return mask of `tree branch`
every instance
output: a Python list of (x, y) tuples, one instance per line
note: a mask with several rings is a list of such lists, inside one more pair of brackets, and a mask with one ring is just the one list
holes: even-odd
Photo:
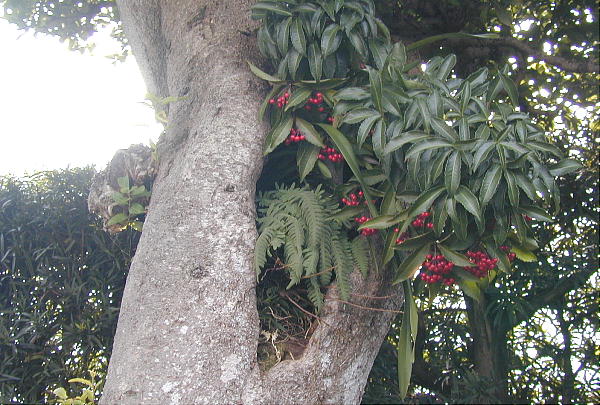
[(501, 43), (537, 59), (546, 62), (566, 71), (576, 73), (598, 73), (599, 67), (597, 61), (581, 59), (572, 60), (559, 56), (545, 54), (544, 52), (534, 48), (524, 41), (511, 37), (505, 37), (494, 41), (496, 44)]
[(587, 269), (562, 279), (556, 284), (538, 293), (527, 300), (530, 304), (529, 309), (526, 313), (522, 313), (517, 318), (514, 325), (511, 326), (511, 328), (528, 319), (536, 312), (540, 309), (563, 297), (567, 293), (585, 283), (596, 270), (591, 267)]
[(431, 364), (425, 361), (423, 354), (427, 332), (426, 325), (424, 319), (423, 312), (420, 312), (418, 319), (418, 327), (417, 338), (415, 344), (415, 360), (413, 364), (412, 378), (415, 383), (429, 390), (448, 398), (451, 394), (451, 387), (443, 377), (442, 370), (434, 369)]

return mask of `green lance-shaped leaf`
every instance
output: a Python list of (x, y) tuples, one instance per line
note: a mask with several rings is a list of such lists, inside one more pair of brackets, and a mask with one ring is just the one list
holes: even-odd
[(365, 43), (361, 35), (355, 29), (347, 34), (347, 36), (350, 42), (354, 48), (362, 58), (366, 58), (368, 56), (367, 53), (367, 48)]
[(535, 201), (539, 199), (536, 193), (535, 187), (532, 182), (528, 177), (524, 175), (519, 173), (515, 173), (515, 179), (517, 184), (525, 193), (530, 200)]
[(373, 38), (368, 39), (369, 48), (378, 69), (383, 69), (388, 55), (388, 52), (385, 46), (381, 42), (380, 40)]
[(466, 280), (458, 277), (457, 282), (462, 291), (468, 296), (480, 303), (483, 297), (483, 293), (477, 282), (472, 280)]
[(384, 155), (395, 151), (403, 146), (408, 143), (418, 143), (427, 139), (431, 138), (431, 136), (423, 132), (415, 131), (411, 131), (402, 133), (397, 136), (392, 138), (386, 145), (384, 149)]
[(553, 218), (543, 209), (539, 207), (535, 206), (519, 206), (519, 211), (523, 214), (527, 215), (537, 220), (548, 222), (553, 222)]
[(359, 127), (357, 137), (358, 147), (361, 148), (368, 136), (374, 124), (381, 117), (378, 113), (369, 117), (364, 120)]
[(411, 312), (409, 307), (410, 303), (405, 302), (408, 300), (412, 300), (412, 293), (407, 294), (405, 293), (405, 298), (404, 313), (397, 348), (398, 370), (399, 393), (399, 397), (403, 399), (406, 397), (411, 377), (412, 369), (412, 365), (414, 361), (414, 347), (412, 339), (410, 314)]
[(518, 247), (513, 245), (510, 250), (515, 253), (518, 259), (525, 262), (533, 262), (537, 261), (537, 259), (536, 255), (532, 252), (526, 249)]
[(276, 33), (276, 40), (277, 46), (283, 56), (286, 54), (289, 48), (289, 36), (292, 19), (291, 17), (279, 23), (277, 32)]
[(505, 252), (501, 251), (498, 247), (492, 244), (486, 244), (486, 249), (492, 258), (498, 259), (497, 265), (499, 270), (507, 273), (511, 271), (511, 266), (509, 261)]
[(455, 265), (463, 267), (470, 267), (474, 265), (469, 261), (467, 257), (461, 254), (456, 252), (445, 246), (439, 243), (437, 246), (444, 257), (448, 260), (454, 263)]
[(517, 207), (519, 204), (519, 190), (514, 174), (508, 170), (504, 170), (504, 177), (507, 184), (507, 189), (510, 203), (513, 207)]
[(265, 11), (284, 16), (292, 16), (292, 13), (285, 9), (284, 6), (277, 3), (272, 2), (268, 2), (259, 2), (253, 5), (251, 8), (252, 11)]
[(261, 122), (264, 118), (265, 113), (270, 104), (269, 105), (269, 100), (273, 98), (279, 93), (283, 86), (279, 85), (274, 85), (274, 86), (264, 99), (259, 110), (258, 115), (258, 121)]
[(355, 217), (363, 212), (365, 206), (350, 206), (344, 208), (327, 219), (331, 220), (338, 221), (343, 221), (348, 220)]
[(332, 3), (328, 1), (320, 1), (319, 3), (322, 8), (327, 14), (331, 20), (335, 20), (335, 5)]
[(403, 67), (405, 64), (407, 59), (406, 52), (404, 45), (401, 41), (397, 41), (399, 42), (394, 43), (391, 49), (391, 51), (388, 57), (388, 63), (393, 63), (399, 65), (399, 67)]
[(558, 158), (562, 158), (563, 154), (561, 150), (557, 147), (547, 142), (534, 141), (530, 140), (527, 142), (527, 146), (531, 149), (537, 150), (548, 153), (552, 154)]
[(421, 266), (430, 250), (431, 245), (430, 243), (426, 243), (420, 247), (404, 259), (396, 271), (396, 275), (394, 276), (393, 285), (403, 281), (411, 278)]
[(583, 167), (580, 163), (575, 160), (571, 159), (564, 159), (556, 164), (552, 165), (549, 169), (551, 175), (556, 177), (571, 173), (580, 169)]
[(370, 194), (367, 183), (364, 181), (356, 155), (355, 155), (351, 144), (339, 130), (330, 125), (322, 124), (317, 124), (324, 130), (325, 130), (342, 154), (346, 162), (354, 175), (361, 185), (371, 216), (374, 217), (378, 215), (378, 211), (372, 202), (373, 198)]
[(327, 179), (331, 179), (332, 178), (332, 174), (330, 170), (327, 166), (326, 164), (321, 161), (317, 161), (317, 166), (323, 177)]
[(444, 60), (440, 66), (436, 75), (436, 77), (440, 80), (445, 81), (455, 65), (457, 60), (456, 55), (452, 54), (450, 54), (444, 58)]
[(487, 159), (491, 151), (495, 149), (495, 142), (487, 141), (480, 145), (475, 153), (472, 166), (472, 172), (475, 172), (479, 167), (481, 163)]
[(498, 34), (489, 33), (479, 34), (469, 34), (463, 33), (457, 32), (459, 33), (450, 33), (442, 34), (431, 36), (421, 40), (412, 43), (406, 47), (406, 51), (411, 51), (438, 41), (449, 39), (479, 38), (482, 39), (495, 39), (500, 38)]
[(455, 197), (458, 202), (462, 204), (465, 209), (473, 215), (481, 222), (481, 211), (480, 207), (479, 202), (473, 193), (467, 188), (463, 186), (460, 186), (458, 191)]
[(483, 179), (482, 184), (480, 190), (480, 200), (482, 205), (486, 204), (492, 199), (496, 192), (502, 176), (501, 166), (494, 164), (486, 173)]
[(404, 232), (408, 226), (411, 220), (417, 215), (429, 209), (437, 197), (439, 197), (445, 190), (444, 186), (441, 186), (428, 190), (424, 192), (415, 200), (413, 204), (409, 209), (406, 215), (407, 219), (404, 224), (400, 230), (400, 233)]
[[(394, 245), (392, 249), (403, 251), (409, 250), (413, 250), (422, 246), (427, 243), (430, 243), (435, 241), (433, 237), (431, 232), (426, 232), (426, 233), (404, 240), (402, 243)], [(396, 239), (396, 237), (393, 238)]]
[(446, 208), (446, 201), (443, 199), (439, 201), (434, 205), (433, 216), (434, 231), (437, 236), (440, 236), (443, 232), (448, 216), (448, 212)]
[(336, 92), (333, 98), (336, 100), (341, 100), (358, 101), (366, 99), (370, 97), (370, 92), (360, 87), (347, 87)]
[(260, 69), (251, 63), (252, 62), (247, 61), (247, 62), (252, 73), (261, 79), (268, 81), (272, 83), (279, 84), (284, 83), (284, 81), (265, 72)]
[(416, 143), (412, 146), (410, 148), (407, 152), (405, 158), (407, 160), (412, 157), (426, 150), (439, 149), (439, 148), (450, 147), (453, 145), (447, 141), (440, 139), (434, 139), (432, 140), (425, 140), (421, 142)]
[(379, 117), (381, 116), (377, 111), (370, 108), (358, 108), (347, 113), (342, 119), (342, 123), (353, 124), (360, 122), (370, 117), (376, 116)]
[(381, 159), (383, 156), (383, 149), (385, 145), (385, 138), (386, 126), (384, 120), (380, 118), (377, 122), (373, 131), (372, 141), (373, 149), (377, 158)]
[(518, 92), (517, 87), (513, 81), (507, 76), (499, 72), (499, 76), (503, 87), (508, 94), (514, 106), (518, 106), (519, 105), (518, 96)]
[(383, 91), (382, 88), (383, 86), (381, 76), (379, 72), (371, 68), (368, 68), (371, 95), (373, 103), (376, 109), (383, 115), (384, 111), (383, 112), (382, 95)]
[(308, 50), (308, 55), (309, 67), (312, 75), (315, 80), (319, 81), (322, 76), (323, 58), (319, 46), (314, 43), (310, 43)]
[(502, 84), (501, 80), (499, 76), (496, 76), (491, 79), (488, 85), (488, 89), (486, 95), (486, 99), (487, 103), (489, 103), (494, 100), (499, 93), (502, 89)]
[(476, 276), (470, 272), (458, 267), (453, 269), (453, 273), (458, 277), (463, 280), (478, 281), (479, 277)]
[(312, 171), (317, 160), (318, 155), (320, 148), (316, 146), (309, 143), (302, 142), (298, 148), (297, 155), (297, 163), (300, 175), (300, 181), (303, 181), (306, 176)]
[(402, 213), (397, 215), (381, 215), (377, 217), (371, 219), (362, 224), (358, 228), (359, 231), (365, 228), (378, 229), (386, 229), (399, 223), (403, 218)]
[(289, 116), (288, 118), (280, 122), (278, 126), (271, 130), (267, 137), (266, 142), (267, 143), (266, 148), (264, 155), (266, 155), (271, 152), (288, 137), (293, 123), (293, 117)]
[(453, 142), (458, 141), (459, 137), (455, 129), (451, 127), (442, 120), (436, 117), (432, 117), (431, 122), (432, 127), (436, 133), (445, 138)]
[(306, 56), (306, 41), (305, 34), (303, 28), (301, 19), (297, 16), (292, 23), (290, 29), (290, 36), (292, 44), (296, 51), (302, 55)]
[(311, 94), (311, 90), (307, 88), (297, 88), (293, 93), (289, 99), (285, 108), (285, 112), (305, 102), (309, 98)]
[(338, 49), (342, 39), (342, 34), (339, 32), (341, 28), (336, 24), (330, 24), (324, 29), (321, 39), (321, 48), (324, 58), (334, 53)]
[(460, 100), (461, 100), (461, 105), (460, 103), (461, 108), (460, 110), (463, 115), (467, 109), (471, 99), (471, 85), (469, 81), (464, 81), (463, 84), (462, 92)]
[(445, 186), (449, 194), (450, 195), (454, 195), (457, 191), (460, 184), (461, 174), (461, 158), (458, 151), (456, 151), (451, 154), (446, 163), (445, 174)]
[(321, 147), (326, 147), (322, 140), (321, 136), (312, 124), (298, 117), (297, 117), (295, 121), (297, 129), (299, 129), (301, 133), (305, 136), (306, 141), (314, 145)]
[(296, 74), (299, 67), (302, 59), (302, 55), (293, 48), (290, 48), (287, 55), (286, 55), (288, 66), (288, 71), (289, 71), (292, 78), (292, 79), (296, 79)]

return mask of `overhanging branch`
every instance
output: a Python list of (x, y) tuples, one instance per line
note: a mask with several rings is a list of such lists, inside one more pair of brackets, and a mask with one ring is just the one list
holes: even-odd
[(557, 67), (565, 71), (576, 73), (596, 73), (600, 70), (597, 61), (586, 59), (569, 59), (559, 56), (549, 55), (531, 46), (527, 42), (511, 37), (507, 37), (496, 40), (493, 40), (495, 44), (501, 44), (506, 45), (537, 59), (548, 63)]
[(545, 307), (567, 294), (567, 293), (585, 283), (596, 270), (592, 268), (587, 269), (562, 279), (556, 284), (536, 294), (527, 300), (530, 304), (528, 312), (523, 313), (516, 319), (515, 324), (511, 326), (511, 328), (528, 319), (536, 312), (540, 309)]

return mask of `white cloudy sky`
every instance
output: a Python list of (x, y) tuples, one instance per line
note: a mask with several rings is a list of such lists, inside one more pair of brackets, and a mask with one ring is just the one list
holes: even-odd
[(160, 125), (156, 124), (152, 110), (141, 103), (146, 96), (146, 89), (134, 59), (130, 58), (124, 63), (115, 64), (104, 56), (116, 52), (115, 44), (106, 36), (97, 40), (98, 46), (92, 55), (69, 51), (66, 44), (61, 43), (57, 39), (31, 33), (22, 33), (0, 17), (0, 175), (9, 173), (20, 175), (38, 170), (80, 166), (94, 164), (100, 169), (108, 162), (117, 149), (125, 148), (134, 143), (148, 143), (149, 139), (156, 140), (161, 130)]

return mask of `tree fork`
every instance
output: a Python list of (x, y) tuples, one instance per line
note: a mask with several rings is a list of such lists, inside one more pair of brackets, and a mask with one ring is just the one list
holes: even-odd
[[(255, 275), (251, 264), (256, 236), (254, 195), (256, 182), (262, 167), (262, 149), (265, 127), (255, 119), (263, 89), (247, 68), (245, 60), (255, 60), (257, 53), (255, 39), (241, 34), (255, 29), (248, 10), (254, 1), (158, 1), (125, 0), (117, 2), (127, 35), (150, 91), (160, 97), (178, 96), (183, 98), (169, 105), (167, 134), (159, 144), (160, 161), (144, 231), (131, 267), (124, 293), (114, 346), (101, 404), (130, 403), (359, 403), (372, 363), (394, 317), (394, 312), (366, 311), (328, 299), (322, 313), (323, 322), (317, 327), (301, 359), (282, 362), (263, 375), (259, 371), (256, 355), (260, 329), (255, 296)], [(392, 295), (392, 299), (376, 303), (355, 299), (357, 304), (395, 310), (400, 307), (402, 296), (382, 274), (372, 273), (365, 281), (354, 274), (354, 291), (372, 295)]]

